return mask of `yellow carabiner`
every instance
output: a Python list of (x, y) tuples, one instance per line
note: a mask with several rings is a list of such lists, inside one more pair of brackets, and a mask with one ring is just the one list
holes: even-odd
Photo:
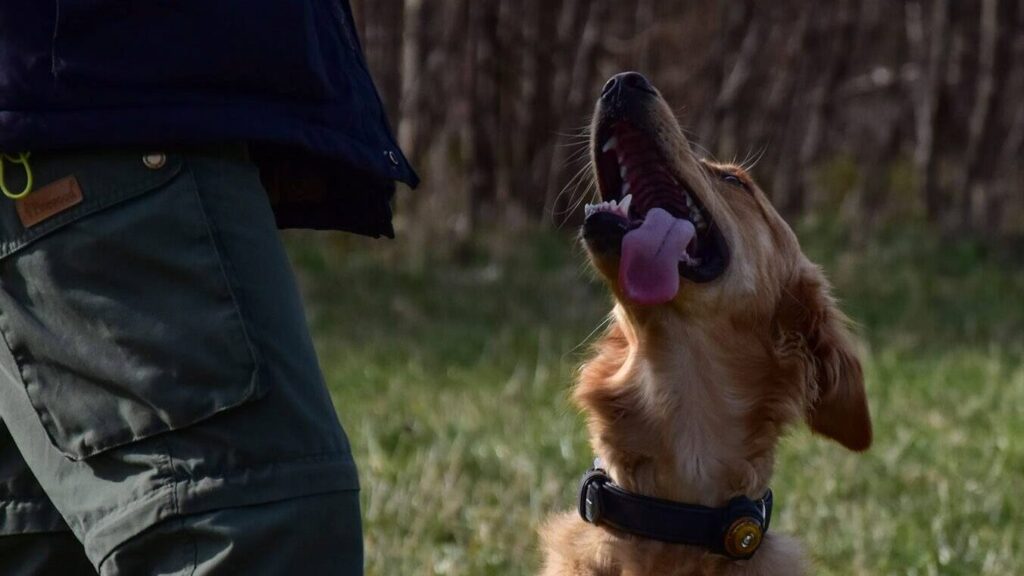
[[(31, 152), (21, 152), (15, 156), (4, 153), (0, 154), (0, 191), (7, 197), (14, 200), (20, 199), (28, 195), (33, 188), (33, 174), (28, 161)], [(7, 187), (4, 174), (4, 159), (15, 164), (21, 164), (24, 169), (26, 177), (26, 182), (22, 191), (17, 193), (10, 191)]]

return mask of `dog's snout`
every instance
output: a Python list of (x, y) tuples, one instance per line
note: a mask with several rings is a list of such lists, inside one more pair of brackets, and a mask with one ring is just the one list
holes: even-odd
[(635, 72), (627, 72), (619, 75), (623, 85), (635, 90), (639, 90), (653, 94), (655, 91), (653, 86), (646, 77), (639, 73)]
[(609, 79), (603, 88), (601, 98), (606, 102), (610, 103), (619, 100), (624, 100), (636, 95), (637, 92), (656, 96), (657, 92), (647, 78), (638, 72), (631, 71), (618, 74)]
[(604, 100), (611, 96), (618, 86), (618, 82), (619, 76), (617, 75), (612, 77), (607, 81), (602, 90), (601, 96)]

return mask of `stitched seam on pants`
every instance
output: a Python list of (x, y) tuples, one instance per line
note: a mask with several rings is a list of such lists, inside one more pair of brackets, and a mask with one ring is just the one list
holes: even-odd
[(25, 508), (35, 508), (52, 506), (52, 504), (49, 500), (43, 499), (36, 499), (34, 500), (6, 500), (0, 501), (0, 509), (4, 509), (8, 508), (12, 509)]
[(46, 531), (55, 530), (57, 525), (64, 524), (67, 531), (66, 523), (49, 500), (37, 500), (33, 501), (25, 500), (13, 501), (12, 500), (0, 502), (0, 539), (5, 535), (14, 534), (31, 533), (44, 527), (48, 527)]
[[(186, 476), (179, 477), (176, 470), (170, 443), (163, 439), (162, 444), (166, 460), (167, 474), (172, 480), (173, 488), (171, 494), (171, 499), (174, 517), (178, 518), (179, 529), (185, 531), (185, 520), (181, 516), (178, 495), (178, 486), (183, 483), (187, 483), (190, 479)], [(187, 570), (189, 576), (194, 576), (197, 567), (198, 559), (197, 541), (194, 534), (186, 533), (186, 544), (183, 551), (183, 568)], [(189, 553), (191, 549), (191, 559)]]
[[(189, 572), (189, 576), (194, 576), (196, 571), (198, 567), (198, 542), (196, 537), (194, 533), (189, 533), (189, 540), (192, 545), (192, 551), (191, 568)], [(184, 518), (182, 522), (184, 528)]]
[(210, 479), (217, 480), (229, 479), (233, 477), (247, 472), (263, 470), (271, 467), (286, 466), (291, 464), (329, 462), (333, 461), (335, 457), (351, 455), (346, 451), (334, 451), (320, 453), (290, 460), (270, 462), (263, 466), (252, 468), (243, 468), (231, 471), (233, 473), (214, 476), (204, 476), (198, 479), (190, 478), (175, 480), (172, 475), (172, 481), (152, 490), (148, 491), (129, 501), (120, 503), (108, 514), (103, 514), (103, 523), (106, 524), (117, 518), (127, 515), (134, 511), (137, 504), (157, 498), (160, 493), (170, 490), (175, 493), (171, 498), (175, 513), (179, 513), (179, 504), (176, 493), (177, 489), (183, 484), (193, 484), (198, 480)]
[(286, 466), (292, 464), (326, 462), (334, 461), (335, 457), (351, 455), (349, 451), (334, 451), (315, 454), (295, 459), (270, 462), (262, 466), (249, 468), (242, 468), (234, 470), (229, 473), (215, 476), (207, 475), (197, 478), (190, 478), (176, 479), (170, 475), (171, 481), (157, 488), (146, 492), (128, 501), (119, 503), (109, 514), (103, 513), (104, 518), (103, 522), (107, 523), (109, 518), (115, 518), (130, 512), (134, 505), (142, 501), (147, 501), (163, 491), (170, 490), (176, 494), (172, 496), (172, 503), (175, 513), (179, 513), (179, 504), (176, 493), (177, 489), (183, 484), (187, 485), (193, 484), (198, 480), (210, 479), (215, 480), (229, 479), (235, 476), (249, 472), (264, 470), (271, 467)]
[(237, 475), (252, 472), (258, 472), (270, 468), (295, 464), (329, 462), (341, 457), (353, 455), (350, 450), (333, 450), (311, 454), (290, 459), (269, 461), (256, 466), (233, 469), (226, 473), (215, 475), (208, 474), (184, 480), (193, 484), (196, 480), (210, 479), (227, 479)]
[(176, 475), (170, 445), (166, 440), (161, 442), (164, 449), (163, 454), (166, 468), (165, 475), (171, 479), (171, 483), (174, 488), (172, 491), (171, 503), (175, 517), (180, 514), (180, 509), (177, 494), (177, 487), (181, 482), (187, 480), (183, 478), (179, 479)]
[[(217, 476), (204, 476), (200, 478), (192, 478), (170, 482), (127, 503), (123, 503), (111, 514), (103, 517), (100, 523), (93, 525), (84, 537), (85, 541), (90, 538), (90, 533), (98, 527), (117, 523), (121, 518), (129, 516), (151, 500), (155, 501), (167, 497), (161, 493), (169, 489), (176, 493), (182, 484), (188, 486), (205, 479), (224, 480), (249, 471), (263, 470), (272, 467), (306, 463), (313, 464), (336, 462), (338, 456), (350, 456), (350, 451), (332, 451), (319, 453), (285, 461), (272, 462), (257, 468), (246, 468), (234, 470), (232, 474)], [(118, 548), (113, 546), (102, 558), (99, 564), (103, 565)], [(171, 519), (166, 516), (161, 516), (151, 527)], [(196, 544), (196, 569), (198, 569), (198, 548)], [(177, 494), (171, 496), (172, 502), (177, 503)], [(191, 514), (177, 517), (180, 521)], [(331, 490), (339, 492), (350, 490)]]
[[(10, 356), (14, 361), (17, 372), (17, 376), (20, 386), (18, 390), (27, 396), (29, 404), (33, 406), (33, 410), (39, 422), (52, 445), (57, 449), (57, 446), (53, 438), (47, 425), (47, 421), (52, 422), (53, 418), (45, 406), (36, 407), (29, 395), (23, 367), (24, 359), (18, 357), (10, 343), (8, 320), (8, 315), (0, 309), (0, 337), (10, 354)], [(62, 454), (64, 452), (58, 449)]]
[(211, 217), (205, 203), (203, 194), (199, 187), (199, 181), (196, 177), (191, 165), (186, 161), (184, 165), (193, 184), (192, 189), (202, 214), (202, 219), (211, 242), (231, 302), (240, 321), (240, 327), (254, 364), (252, 385), (247, 398), (252, 399), (254, 395), (258, 396), (264, 387), (261, 381), (262, 356), (251, 335), (248, 316), (244, 314), (237, 290), (238, 286), (232, 263), (227, 259), (218, 227)]
[[(137, 510), (145, 501), (152, 500), (157, 500), (163, 496), (159, 493), (168, 490), (172, 492), (171, 498), (173, 503), (174, 499), (173, 493), (177, 484), (173, 482), (166, 484), (158, 489), (133, 500), (127, 505), (119, 506), (116, 511), (107, 516), (103, 517), (103, 523), (109, 523), (123, 517), (129, 516)], [(116, 549), (116, 547), (107, 552), (100, 561), (98, 565), (102, 566)], [(89, 532), (87, 532), (83, 539), (83, 543), (89, 539)], [(89, 530), (95, 529), (95, 525)]]

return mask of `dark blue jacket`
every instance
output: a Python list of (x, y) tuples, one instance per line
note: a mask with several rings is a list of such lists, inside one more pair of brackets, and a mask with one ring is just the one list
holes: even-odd
[(361, 52), (347, 0), (55, 0), (0, 0), (0, 151), (12, 151), (126, 145), (166, 146), (214, 141), (248, 140), (275, 204), (280, 225), (344, 229), (371, 235), (392, 235), (390, 201), (396, 180), (415, 186), (417, 177), (395, 141)]

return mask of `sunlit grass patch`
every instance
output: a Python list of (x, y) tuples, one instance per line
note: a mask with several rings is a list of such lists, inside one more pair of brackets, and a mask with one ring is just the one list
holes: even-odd
[(1017, 353), (995, 349), (954, 351), (940, 357), (913, 357), (889, 353), (872, 354), (867, 365), (875, 429), (875, 445), (866, 455), (851, 455), (803, 431), (791, 436), (783, 447), (775, 483), (779, 492), (780, 527), (801, 537), (819, 562), (821, 574), (1019, 574), (1024, 551), (1022, 547), (1024, 508), (1014, 487), (1024, 469), (1024, 372)]

